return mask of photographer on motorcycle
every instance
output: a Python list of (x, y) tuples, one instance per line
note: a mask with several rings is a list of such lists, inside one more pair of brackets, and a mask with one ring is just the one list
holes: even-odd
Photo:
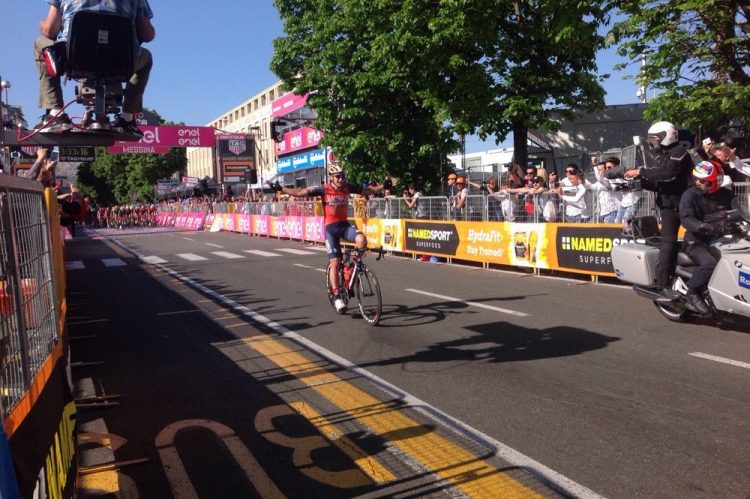
[(731, 188), (722, 188), (724, 176), (720, 162), (714, 160), (698, 162), (693, 170), (695, 185), (687, 189), (680, 199), (679, 210), (681, 223), (686, 229), (684, 240), (684, 251), (697, 263), (697, 267), (686, 284), (688, 291), (686, 297), (688, 307), (703, 315), (709, 315), (710, 309), (702, 297), (720, 257), (714, 251), (711, 245), (713, 237), (724, 234), (721, 228), (706, 222), (708, 214), (731, 209), (731, 203), (735, 196)]
[(628, 179), (641, 179), (642, 188), (657, 192), (656, 203), (660, 210), (662, 236), (656, 270), (657, 274), (657, 286), (660, 294), (667, 299), (675, 299), (680, 295), (670, 288), (671, 276), (675, 267), (678, 250), (677, 237), (680, 224), (679, 210), (680, 198), (689, 185), (691, 172), (693, 166), (689, 154), (685, 147), (678, 142), (678, 130), (671, 122), (661, 121), (652, 125), (648, 131), (648, 141), (651, 148), (656, 150), (654, 166), (630, 169), (624, 172), (624, 177)]

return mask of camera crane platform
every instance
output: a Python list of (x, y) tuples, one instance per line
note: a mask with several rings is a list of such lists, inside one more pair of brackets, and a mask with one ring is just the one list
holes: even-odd
[(56, 146), (97, 146), (108, 147), (118, 141), (131, 142), (138, 142), (142, 137), (138, 135), (109, 131), (89, 131), (75, 128), (52, 132), (37, 133), (33, 130), (4, 128), (0, 128), (0, 147), (7, 146), (41, 146), (45, 147)]

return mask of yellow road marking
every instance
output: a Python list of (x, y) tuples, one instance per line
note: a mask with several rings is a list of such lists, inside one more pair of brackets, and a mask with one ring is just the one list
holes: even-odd
[[(318, 366), (313, 362), (274, 339), (267, 337), (257, 341), (265, 335), (259, 335), (253, 340), (241, 340), (304, 383), (340, 409), (350, 414), (375, 433), (423, 464), (429, 470), (472, 497), (542, 497), (536, 492), (485, 462), (460, 446), (438, 435), (430, 428), (426, 427), (399, 411)], [(304, 365), (311, 365), (305, 370)]]
[(351, 458), (360, 469), (376, 483), (382, 483), (391, 481), (396, 479), (396, 476), (384, 467), (377, 459), (369, 455), (347, 437), (339, 428), (317, 412), (307, 404), (300, 402), (294, 402), (289, 404), (312, 424), (335, 445)]

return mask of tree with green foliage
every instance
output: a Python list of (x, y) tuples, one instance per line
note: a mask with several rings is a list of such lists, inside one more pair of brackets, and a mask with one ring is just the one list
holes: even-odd
[(556, 130), (563, 119), (573, 119), (578, 111), (590, 112), (602, 109), (604, 105), (604, 91), (597, 73), (596, 52), (603, 46), (604, 40), (598, 31), (607, 21), (607, 10), (598, 2), (591, 0), (572, 2), (565, 0), (513, 0), (499, 2), (494, 21), (488, 20), (489, 29), (497, 32), (493, 45), (486, 49), (488, 70), (494, 82), (492, 100), (487, 106), (487, 113), (479, 128), (480, 136), (496, 135), (502, 141), (512, 131), (514, 139), (514, 160), (524, 167), (528, 158), (527, 135), (528, 129)]
[(734, 120), (746, 125), (750, 124), (750, 40), (747, 30), (748, 22), (747, 3), (735, 0), (672, 0), (668, 1), (616, 0), (614, 4), (625, 18), (616, 24), (608, 36), (608, 43), (618, 46), (618, 53), (637, 63), (644, 60), (644, 66), (636, 78), (640, 84), (658, 90), (658, 95), (650, 102), (645, 115), (649, 120), (668, 120), (693, 130), (702, 125), (710, 130)]
[[(150, 202), (155, 199), (154, 187), (159, 179), (167, 178), (178, 172), (185, 170), (187, 163), (185, 148), (173, 148), (166, 154), (109, 154), (105, 148), (97, 148), (95, 161), (80, 164), (78, 169), (77, 184), (84, 195), (90, 195), (98, 205), (124, 204), (133, 201)], [(161, 125), (174, 124), (165, 122), (156, 111), (150, 110)]]
[(383, 1), (301, 2), (289, 0), (277, 0), (276, 5), (284, 22), (285, 37), (274, 40), (275, 51), (271, 67), (287, 86), (300, 94), (309, 94), (308, 101), (318, 116), (314, 126), (326, 132), (325, 141), (346, 162), (349, 175), (358, 181), (372, 176), (380, 179), (390, 175), (427, 186), (438, 183), (441, 171), (448, 171), (447, 155), (458, 148), (450, 113), (459, 111), (472, 112), (473, 104), (464, 97), (489, 84), (484, 74), (471, 67), (466, 61), (475, 61), (482, 55), (458, 23), (457, 19), (481, 19), (475, 7), (468, 6), (464, 14), (461, 9), (464, 2), (442, 2), (435, 6), (422, 1), (393, 3)]
[(356, 180), (376, 172), (423, 183), (438, 181), (449, 154), (458, 150), (458, 136), (477, 133), (484, 138), (495, 135), (499, 143), (512, 130), (516, 135), (517, 154), (526, 161), (526, 129), (555, 127), (560, 116), (569, 116), (571, 109), (592, 110), (603, 105), (603, 91), (594, 74), (594, 55), (602, 40), (596, 32), (606, 14), (591, 0), (572, 5), (561, 0), (539, 0), (532, 2), (503, 0), (405, 1), (401, 2), (344, 0), (336, 2), (275, 0), (284, 24), (285, 36), (274, 41), (275, 51), (270, 68), (297, 94), (309, 94), (308, 103), (319, 113), (315, 126), (326, 132), (325, 140), (345, 161)]
[(175, 173), (185, 170), (187, 163), (185, 148), (173, 148), (166, 154), (110, 154), (103, 148), (97, 148), (95, 161), (79, 165), (77, 182), (84, 195), (91, 195), (98, 205), (124, 204), (133, 201), (150, 202), (155, 199), (154, 187), (159, 179), (171, 177)]

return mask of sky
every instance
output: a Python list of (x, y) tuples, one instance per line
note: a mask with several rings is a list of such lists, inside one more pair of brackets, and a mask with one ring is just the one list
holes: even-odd
[[(272, 0), (150, 0), (157, 39), (145, 45), (153, 54), (154, 64), (144, 99), (145, 107), (155, 109), (166, 120), (193, 125), (204, 125), (278, 81), (269, 68), (273, 50), (273, 39), (283, 36), (283, 26)], [(37, 123), (42, 113), (37, 107), (38, 83), (32, 54), (33, 41), (38, 35), (38, 22), (47, 15), (48, 7), (45, 0), (0, 0), (0, 18), (3, 36), (0, 45), (0, 77), (12, 83), (6, 97), (11, 105), (21, 105), (29, 125)], [(612, 74), (604, 84), (607, 104), (628, 104), (638, 102), (635, 82), (622, 78), (637, 71), (638, 65), (631, 65), (628, 72), (615, 72), (612, 66), (621, 61), (612, 49), (600, 53), (597, 60), (600, 74)], [(494, 140), (484, 143), (476, 137), (467, 137), (466, 149), (468, 153), (503, 147), (512, 147), (512, 139), (496, 145)], [(74, 98), (74, 86), (70, 81), (63, 89), (65, 102)]]

